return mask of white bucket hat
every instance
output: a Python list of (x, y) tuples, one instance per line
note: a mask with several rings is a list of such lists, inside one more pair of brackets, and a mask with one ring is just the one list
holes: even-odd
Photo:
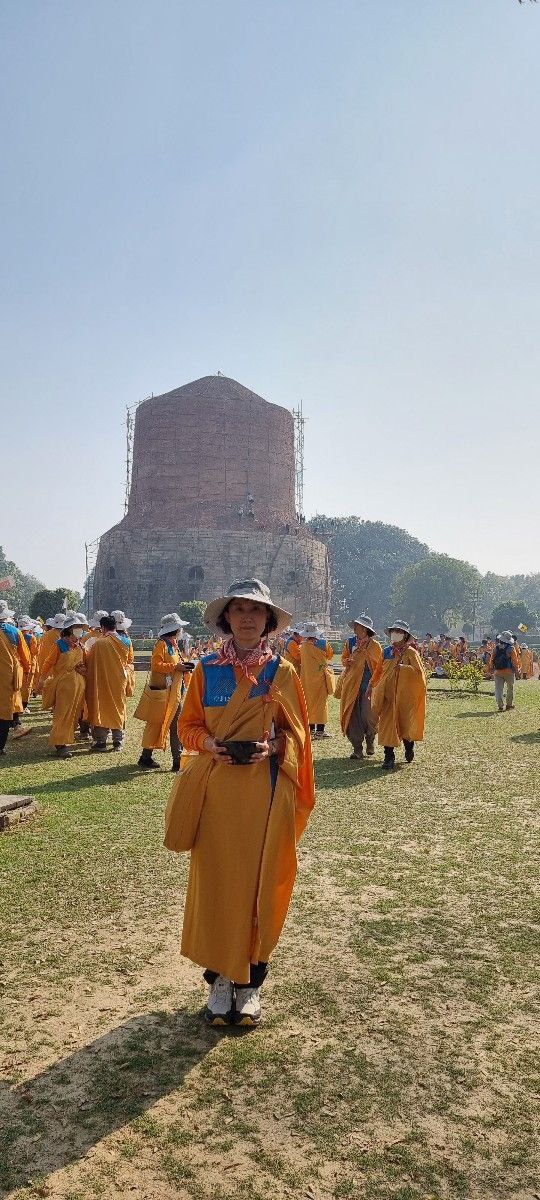
[(65, 618), (67, 614), (64, 612), (59, 612), (53, 617), (51, 628), (58, 630), (64, 629)]
[(83, 615), (72, 610), (66, 612), (63, 627), (64, 630), (78, 626), (87, 627), (87, 623), (86, 619)]
[(258, 579), (249, 579), (244, 581), (233, 583), (225, 596), (221, 596), (210, 603), (205, 610), (204, 618), (205, 624), (211, 628), (217, 628), (219, 620), (224, 610), (232, 599), (243, 599), (266, 605), (270, 608), (276, 619), (277, 623), (276, 633), (281, 633), (289, 624), (292, 614), (276, 605), (271, 598), (269, 588)]
[(360, 624), (374, 634), (375, 631), (372, 619), (365, 614), (361, 614), (361, 615), (357, 617), (352, 619), (349, 623), (349, 628), (354, 629), (356, 625)]
[(407, 622), (400, 620), (396, 620), (387, 627), (385, 631), (387, 635), (394, 631), (402, 632), (410, 635), (411, 632), (409, 624)]
[(307, 622), (302, 631), (302, 636), (307, 639), (314, 638), (320, 638), (325, 635), (316, 622)]
[(8, 621), (12, 619), (15, 614), (15, 610), (11, 610), (8, 606), (6, 601), (2, 600), (0, 603), (0, 621)]
[(54, 617), (48, 617), (45, 621), (45, 627), (50, 629), (55, 627), (54, 623), (55, 619)]
[(101, 618), (110, 615), (106, 610), (95, 610), (90, 620), (90, 628), (95, 630), (100, 628), (100, 622)]
[(162, 616), (158, 633), (158, 637), (174, 632), (190, 624), (181, 618), (178, 613), (174, 612)]
[(35, 629), (35, 624), (28, 614), (24, 614), (19, 618), (17, 623), (18, 627), (21, 631), (31, 632)]
[(112, 610), (110, 615), (115, 619), (117, 631), (123, 632), (127, 631), (132, 625), (132, 619), (128, 618), (122, 610)]
[(508, 645), (514, 645), (514, 639), (511, 631), (504, 631), (496, 635), (496, 640)]

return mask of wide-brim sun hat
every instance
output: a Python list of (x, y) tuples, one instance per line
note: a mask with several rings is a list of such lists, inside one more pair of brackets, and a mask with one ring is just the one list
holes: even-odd
[(65, 618), (67, 614), (64, 612), (60, 612), (55, 614), (51, 628), (58, 630), (64, 629), (64, 624)]
[(302, 631), (302, 636), (307, 639), (311, 638), (315, 638), (319, 639), (323, 636), (323, 632), (316, 622), (307, 622)]
[(74, 627), (87, 627), (87, 622), (85, 617), (74, 611), (68, 611), (65, 615), (63, 627), (64, 631)]
[(119, 631), (126, 631), (132, 626), (132, 619), (128, 618), (122, 610), (112, 610), (110, 615), (116, 620), (116, 626)]
[(110, 616), (106, 610), (96, 610), (92, 615), (89, 625), (90, 629), (96, 630), (100, 628), (100, 621), (102, 617)]
[(503, 631), (497, 635), (496, 640), (506, 644), (510, 645), (514, 643), (514, 639), (511, 631)]
[(361, 614), (360, 616), (352, 619), (349, 623), (349, 628), (354, 629), (356, 625), (361, 625), (374, 634), (375, 630), (372, 619), (365, 614)]
[(19, 618), (17, 623), (18, 627), (21, 631), (29, 632), (33, 632), (35, 626), (34, 622), (28, 614), (24, 614)]
[(54, 624), (55, 618), (53, 617), (48, 617), (45, 621), (45, 627), (50, 629), (55, 627)]
[(411, 632), (409, 624), (407, 622), (400, 620), (396, 620), (387, 627), (385, 631), (387, 635), (394, 631), (402, 632), (410, 635)]
[(173, 612), (162, 616), (160, 623), (160, 627), (158, 631), (158, 637), (162, 637), (168, 633), (171, 633), (189, 625), (189, 622), (182, 619), (177, 612)]
[(0, 601), (0, 620), (9, 620), (13, 618), (15, 614), (15, 610), (9, 609), (6, 601)]
[(217, 598), (208, 604), (204, 614), (205, 624), (210, 628), (218, 628), (218, 622), (224, 610), (233, 599), (242, 599), (265, 605), (271, 610), (277, 622), (276, 633), (281, 633), (286, 629), (290, 622), (292, 614), (282, 608), (272, 600), (268, 586), (257, 579), (242, 580), (231, 585), (226, 595)]

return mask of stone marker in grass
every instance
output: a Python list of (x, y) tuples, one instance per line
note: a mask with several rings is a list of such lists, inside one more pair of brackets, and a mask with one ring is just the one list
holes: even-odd
[(7, 831), (14, 826), (35, 816), (38, 810), (38, 806), (35, 800), (32, 796), (25, 796), (0, 794), (0, 831)]

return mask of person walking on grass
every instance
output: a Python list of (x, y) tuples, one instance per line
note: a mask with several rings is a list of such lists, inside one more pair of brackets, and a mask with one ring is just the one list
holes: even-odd
[(395, 766), (395, 749), (403, 742), (406, 762), (413, 762), (415, 743), (423, 739), (424, 734), (427, 686), (422, 662), (412, 638), (409, 625), (403, 621), (395, 621), (386, 631), (391, 643), (384, 651), (382, 658), (374, 672), (370, 686), (372, 708), (378, 719), (378, 742), (384, 746), (383, 769), (392, 770)]
[(489, 669), (494, 678), (496, 704), (499, 712), (504, 711), (505, 705), (504, 693), (506, 687), (506, 711), (511, 710), (515, 707), (513, 702), (514, 696), (514, 680), (520, 673), (520, 664), (516, 650), (513, 637), (510, 631), (504, 631), (497, 635), (494, 647), (490, 658)]
[(120, 751), (123, 745), (126, 714), (126, 691), (131, 670), (130, 665), (133, 652), (130, 638), (124, 633), (117, 632), (116, 619), (111, 615), (100, 618), (101, 634), (93, 643), (87, 653), (87, 686), (86, 693), (88, 716), (94, 740), (89, 752), (106, 752), (108, 736), (111, 732), (113, 750)]
[(42, 666), (42, 683), (43, 707), (52, 709), (53, 721), (49, 739), (50, 745), (55, 747), (57, 756), (65, 760), (74, 756), (71, 747), (75, 740), (75, 732), (83, 710), (85, 695), (86, 658), (82, 640), (87, 626), (83, 614), (68, 612), (65, 617), (63, 630)]
[(328, 719), (328, 696), (334, 694), (335, 677), (328, 664), (333, 657), (333, 648), (326, 640), (315, 622), (308, 622), (302, 631), (303, 639), (300, 648), (300, 678), (307, 704), (311, 734), (316, 739), (332, 737), (325, 729)]
[(212, 601), (205, 611), (205, 623), (225, 635), (221, 648), (204, 656), (194, 669), (178, 724), (181, 742), (192, 754), (175, 781), (166, 812), (164, 845), (172, 851), (191, 851), (180, 952), (204, 969), (204, 978), (210, 989), (204, 1016), (211, 1026), (256, 1026), (261, 1018), (260, 990), (286, 917), (297, 871), (296, 844), (306, 826), (315, 798), (309, 722), (303, 691), (294, 667), (269, 649), (268, 635), (285, 629), (291, 617), (272, 600), (268, 587), (256, 578), (233, 584), (227, 594)]
[(345, 669), (339, 681), (340, 719), (342, 731), (353, 747), (351, 758), (363, 760), (363, 745), (365, 739), (367, 756), (374, 756), (374, 741), (377, 729), (377, 718), (372, 709), (369, 688), (373, 674), (382, 659), (383, 652), (380, 643), (376, 640), (374, 626), (370, 617), (363, 614), (351, 621), (349, 626), (355, 634), (346, 641), (341, 658)]
[(177, 612), (163, 615), (156, 643), (152, 653), (150, 679), (142, 694), (134, 714), (135, 718), (146, 721), (142, 739), (142, 751), (137, 764), (144, 769), (159, 769), (159, 765), (151, 752), (156, 749), (164, 750), (168, 734), (173, 761), (172, 769), (175, 773), (179, 771), (182, 746), (178, 734), (177, 724), (189, 674), (194, 665), (185, 659), (185, 642), (178, 637), (189, 623), (181, 619)]
[(13, 620), (15, 613), (10, 609), (5, 601), (0, 601), (0, 754), (4, 756), (9, 729), (16, 726), (23, 710), (21, 691), (25, 672), (30, 670), (31, 656), (22, 632), (18, 629)]

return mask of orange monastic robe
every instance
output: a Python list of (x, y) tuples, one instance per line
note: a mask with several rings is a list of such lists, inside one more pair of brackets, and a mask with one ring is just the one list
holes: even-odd
[(373, 710), (379, 718), (378, 735), (379, 744), (388, 747), (397, 747), (404, 740), (416, 742), (422, 740), (424, 735), (427, 686), (422, 662), (418, 653), (413, 647), (407, 645), (401, 654), (394, 654), (392, 646), (387, 648), (373, 676), (371, 703)]
[(143, 748), (164, 750), (170, 727), (185, 689), (185, 675), (174, 669), (184, 660), (179, 651), (176, 639), (164, 638), (158, 640), (152, 653), (149, 687), (145, 687), (134, 713), (135, 718), (146, 721), (142, 739)]
[(123, 729), (125, 724), (126, 710), (125, 698), (130, 666), (130, 650), (133, 655), (131, 640), (123, 635), (112, 632), (99, 637), (87, 652), (87, 679), (86, 694), (89, 724), (94, 727), (113, 729)]
[(534, 665), (533, 654), (529, 647), (521, 649), (522, 669), (522, 678), (526, 679), (530, 679), (534, 677)]
[(28, 669), (24, 671), (23, 683), (21, 693), (23, 705), (28, 703), (33, 687), (33, 683), (37, 667), (37, 659), (39, 647), (38, 639), (33, 633), (22, 631), (24, 639), (27, 645), (30, 656), (30, 665)]
[(328, 696), (334, 694), (334, 675), (329, 669), (327, 664), (333, 657), (333, 648), (323, 639), (307, 639), (302, 642), (300, 653), (300, 678), (307, 705), (310, 724), (326, 724), (328, 717)]
[[(276, 655), (258, 673), (256, 687), (237, 668), (216, 664), (216, 655), (210, 654), (194, 670), (178, 725), (183, 746), (198, 753), (191, 757), (174, 784), (167, 810), (165, 844), (170, 850), (192, 850), (182, 936), (182, 954), (202, 966), (218, 972), (241, 985), (249, 984), (250, 964), (268, 960), (279, 939), (291, 897), (297, 868), (296, 845), (315, 801), (308, 717), (302, 690), (295, 668)], [(274, 728), (284, 734), (281, 755), (242, 767), (218, 763), (203, 748), (205, 738), (259, 740)]]
[(302, 642), (298, 642), (292, 637), (287, 640), (287, 641), (284, 647), (283, 656), (286, 661), (290, 662), (297, 672), (300, 673), (301, 659), (300, 651)]
[(82, 713), (85, 694), (85, 679), (75, 668), (85, 663), (85, 653), (80, 645), (72, 647), (67, 639), (59, 638), (55, 646), (45, 661), (42, 668), (44, 679), (51, 675), (52, 681), (48, 697), (48, 702), (53, 711), (53, 721), (48, 743), (54, 746), (68, 746), (74, 743), (76, 729)]
[(21, 661), (20, 644), (20, 631), (9, 622), (2, 622), (0, 626), (0, 720), (6, 720), (11, 721), (14, 713), (22, 711), (21, 689), (24, 669), (29, 661), (29, 657), (26, 645), (27, 656)]
[(340, 680), (340, 720), (342, 732), (346, 735), (356, 701), (360, 691), (365, 672), (369, 674), (372, 678), (382, 659), (383, 652), (380, 644), (374, 637), (370, 637), (362, 647), (358, 646), (351, 651), (347, 643), (348, 653), (344, 672)]

